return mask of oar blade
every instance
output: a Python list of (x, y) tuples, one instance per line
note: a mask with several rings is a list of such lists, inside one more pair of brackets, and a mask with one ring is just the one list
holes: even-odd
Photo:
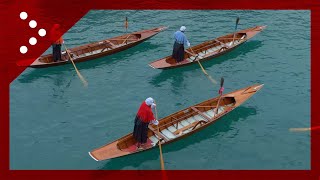
[(237, 26), (239, 23), (240, 19), (241, 18), (237, 17), (236, 22)]
[(310, 128), (290, 128), (289, 131), (294, 132), (300, 132), (309, 131), (312, 129)]
[(217, 84), (217, 81), (213, 79), (209, 74), (208, 76), (212, 83)]
[(125, 22), (125, 28), (128, 29), (128, 17), (126, 17)]
[(73, 60), (72, 59), (71, 55), (70, 55), (67, 47), (63, 42), (63, 44), (68, 55), (70, 60), (71, 61), (73, 66), (74, 66), (74, 70), (75, 69), (77, 74), (79, 78), (82, 82), (85, 87), (86, 87), (88, 86), (88, 82), (86, 80), (81, 74), (77, 68)]
[(88, 83), (85, 78), (81, 75), (79, 71), (77, 69), (77, 73), (85, 88), (86, 87), (88, 86)]
[(232, 42), (230, 46), (234, 44), (234, 40), (237, 28), (238, 24), (240, 20), (239, 16), (238, 18), (237, 16), (235, 28), (235, 32), (233, 33), (233, 37)]
[(224, 78), (222, 77), (221, 76), (220, 87), (223, 87), (224, 83)]

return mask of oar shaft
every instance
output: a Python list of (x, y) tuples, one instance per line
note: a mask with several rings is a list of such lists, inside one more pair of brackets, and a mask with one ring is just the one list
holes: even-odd
[(310, 128), (291, 128), (288, 130), (293, 131), (309, 131), (312, 129)]
[[(162, 152), (162, 148), (160, 138), (159, 136), (158, 138), (159, 144), (158, 142), (160, 153), (160, 159), (161, 169), (164, 170), (165, 170), (164, 166), (164, 162)], [(155, 106), (155, 110), (156, 120), (158, 120), (157, 108)], [(159, 135), (160, 133), (159, 126), (157, 124), (157, 129)]]
[(237, 26), (239, 22), (239, 16), (236, 21), (235, 30), (233, 34), (233, 36), (232, 45), (234, 43), (235, 33), (236, 35)]
[[(205, 70), (199, 60), (197, 61), (203, 72), (213, 84), (217, 84), (217, 83)], [(195, 54), (192, 48), (190, 47), (191, 50), (193, 54)]]
[(320, 129), (320, 126), (313, 126), (315, 127), (303, 128), (292, 128), (288, 129), (291, 131), (307, 131), (316, 130)]
[(127, 34), (128, 24), (128, 18), (126, 16), (125, 25), (126, 32)]
[(218, 114), (218, 110), (220, 102), (222, 95), (220, 95), (218, 101), (216, 108), (216, 112), (214, 113)]
[(222, 77), (220, 81), (220, 88), (219, 93), (220, 95), (217, 103), (216, 110), (216, 114), (218, 114), (219, 106), (220, 102), (223, 92), (224, 78)]
[(127, 44), (127, 40), (131, 35), (132, 34), (128, 35), (125, 39), (121, 44), (125, 43), (126, 42)]
[[(162, 148), (161, 143), (159, 138), (159, 144), (158, 142), (159, 146), (160, 154), (160, 158), (161, 170), (165, 170), (164, 165), (163, 155), (162, 152)], [(160, 134), (160, 131), (158, 125), (157, 128), (158, 134)]]
[(71, 62), (72, 62), (73, 66), (75, 69), (78, 76), (83, 83), (85, 87), (86, 85), (87, 87), (88, 83), (85, 79), (80, 73), (72, 59), (71, 55), (69, 54), (68, 49), (64, 43), (63, 44), (68, 55)]

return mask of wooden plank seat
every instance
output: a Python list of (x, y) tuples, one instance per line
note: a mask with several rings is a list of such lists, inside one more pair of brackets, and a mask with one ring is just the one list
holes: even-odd
[(190, 127), (192, 127), (200, 121), (203, 121), (203, 117), (197, 114), (197, 115), (189, 117), (185, 119), (173, 124), (165, 129), (161, 130), (161, 134), (167, 138), (169, 139), (173, 139), (177, 137), (175, 132), (180, 131), (184, 131), (188, 129), (190, 129)]
[(189, 125), (190, 123), (188, 121), (184, 120), (179, 122), (182, 124), (180, 125), (184, 126), (184, 127)]
[(194, 116), (191, 117), (185, 120), (187, 121), (191, 124), (196, 121), (198, 121), (194, 119)]
[(161, 132), (161, 134), (162, 134), (169, 139), (172, 139), (176, 138), (176, 135), (172, 133), (172, 132), (167, 129), (163, 129)]
[(109, 45), (113, 46), (117, 46), (115, 44), (108, 40), (105, 40), (104, 42)]
[(195, 107), (193, 106), (190, 108), (193, 109), (195, 111), (207, 121), (211, 120), (210, 119), (209, 117)]
[(200, 56), (192, 56), (186, 59), (189, 60), (190, 62), (193, 61), (194, 61), (198, 59), (203, 59), (203, 57), (199, 55)]
[(152, 136), (149, 137), (149, 138), (153, 143), (157, 143), (158, 142), (158, 138), (154, 135)]
[(177, 130), (172, 134), (177, 135), (181, 135), (183, 132), (192, 128), (193, 131), (199, 124), (201, 125), (202, 123), (206, 123), (206, 121), (202, 120), (198, 121), (196, 121), (190, 124), (189, 125)]
[(105, 43), (106, 47), (102, 48), (100, 52), (100, 53), (106, 50), (107, 49), (112, 49), (117, 46), (108, 40), (104, 40), (106, 41), (102, 41)]
[(178, 129), (174, 126), (171, 126), (167, 128), (171, 133), (172, 131), (172, 133), (176, 131)]
[(160, 138), (166, 141), (170, 140), (169, 139), (161, 134), (162, 133), (158, 133), (158, 131), (153, 128), (153, 127), (149, 125), (150, 126), (148, 126), (151, 131), (152, 131), (155, 136)]
[[(217, 45), (215, 46), (210, 48), (204, 49), (204, 50), (200, 52), (195, 54), (190, 52), (191, 51), (185, 50), (185, 52), (187, 52), (190, 56), (186, 59), (190, 62), (192, 62), (198, 59), (202, 59), (208, 54), (210, 54), (216, 52), (220, 52), (224, 50), (229, 48), (230, 47), (225, 44), (219, 41), (216, 41), (223, 44)], [(235, 44), (237, 44), (240, 42), (235, 42)], [(204, 48), (199, 48), (202, 49)]]
[(211, 118), (212, 118), (216, 115), (213, 110), (208, 110), (210, 111), (206, 111), (205, 114), (209, 116)]
[[(187, 117), (184, 119), (177, 122), (172, 123), (172, 125), (166, 128), (161, 130), (159, 135), (154, 129), (150, 128), (154, 133), (154, 136), (151, 136), (150, 139), (153, 143), (158, 142), (157, 137), (159, 137), (167, 141), (173, 139), (177, 138), (177, 136), (190, 131), (191, 130), (195, 129), (199, 124), (205, 123), (214, 118), (216, 114), (215, 115), (216, 106), (198, 106), (201, 107), (211, 107), (212, 109), (202, 112), (195, 107), (190, 108), (196, 113), (196, 115)], [(218, 114), (224, 111), (224, 107), (222, 106), (218, 108)], [(203, 119), (205, 118), (206, 120)]]
[[(151, 142), (151, 145), (155, 146), (158, 145), (159, 141), (159, 140), (157, 135), (152, 135), (154, 136), (150, 136), (149, 138)], [(160, 141), (164, 143), (163, 141), (165, 140), (160, 138)]]

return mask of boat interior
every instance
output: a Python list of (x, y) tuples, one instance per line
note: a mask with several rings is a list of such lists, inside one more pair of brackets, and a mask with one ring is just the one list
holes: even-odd
[[(238, 45), (239, 44), (245, 41), (246, 41), (246, 33), (237, 33), (233, 39), (233, 35), (229, 35), (217, 38), (218, 39), (211, 40), (195, 46), (191, 48), (185, 50), (184, 56), (186, 61), (188, 62), (192, 62), (195, 60), (200, 60), (207, 57), (217, 54), (221, 53), (223, 51)], [(170, 56), (166, 58), (166, 62), (171, 64), (175, 64), (176, 62), (177, 61)]]
[[(187, 134), (196, 129), (206, 124), (215, 121), (219, 117), (233, 108), (236, 102), (234, 97), (222, 97), (217, 108), (218, 98), (215, 98), (204, 102), (198, 105), (193, 106), (173, 114), (160, 120), (159, 123), (159, 134), (157, 130), (157, 126), (153, 125), (149, 125), (148, 138), (147, 146), (152, 147), (158, 144), (159, 140), (166, 142), (170, 141), (183, 135)], [(131, 151), (136, 149), (131, 146), (135, 146), (136, 142), (132, 134), (131, 134), (120, 139), (117, 145), (119, 150), (126, 151)]]
[[(97, 42), (90, 44), (77, 47), (68, 50), (68, 52), (73, 59), (74, 60), (78, 60), (76, 59), (81, 58), (98, 54), (118, 48), (125, 45), (133, 43), (140, 40), (141, 38), (141, 34), (127, 34), (129, 35), (125, 35)], [(52, 54), (47, 55), (43, 56), (39, 59), (40, 62), (45, 63), (52, 63), (53, 61)], [(66, 61), (67, 59), (68, 61), (69, 57), (66, 51), (62, 51), (61, 55), (62, 60)], [(62, 48), (63, 50), (63, 45)]]

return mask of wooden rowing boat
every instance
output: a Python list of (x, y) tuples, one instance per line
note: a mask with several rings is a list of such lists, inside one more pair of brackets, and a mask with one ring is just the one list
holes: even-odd
[[(164, 145), (181, 139), (198, 131), (199, 131), (213, 123), (243, 103), (263, 87), (263, 84), (257, 84), (226, 94), (222, 95), (219, 102), (219, 97), (213, 98), (182, 110), (163, 118), (159, 120), (159, 134), (155, 125), (149, 125), (147, 145), (143, 151), (157, 147), (159, 141), (158, 138), (161, 139), (161, 144)], [(136, 149), (136, 142), (131, 132), (130, 133), (117, 140), (114, 141), (106, 145), (89, 152), (89, 154), (94, 160), (99, 161), (119, 157), (136, 153), (141, 151)]]
[[(69, 52), (73, 59), (74, 63), (76, 63), (95, 59), (100, 57), (109, 55), (125, 50), (138, 44), (154, 36), (164, 30), (168, 28), (163, 26), (161, 27), (131, 33), (100, 41), (88, 44), (73, 48), (68, 49)], [(26, 66), (34, 68), (43, 68), (47, 67), (63, 65), (69, 63), (69, 57), (66, 51), (62, 51), (62, 61), (54, 62), (51, 54), (44, 55), (38, 58), (31, 64), (26, 61), (18, 61), (17, 64), (19, 66)]]
[(178, 63), (170, 56), (151, 62), (149, 66), (155, 69), (162, 69), (175, 68), (192, 64), (198, 61), (202, 61), (209, 60), (231, 51), (237, 47), (253, 37), (267, 27), (265, 26), (258, 26), (250, 28), (243, 30), (241, 30), (235, 33), (235, 37), (233, 33), (223, 36), (217, 38), (212, 40), (207, 41), (192, 47), (185, 50), (184, 57), (186, 58), (182, 62)]

